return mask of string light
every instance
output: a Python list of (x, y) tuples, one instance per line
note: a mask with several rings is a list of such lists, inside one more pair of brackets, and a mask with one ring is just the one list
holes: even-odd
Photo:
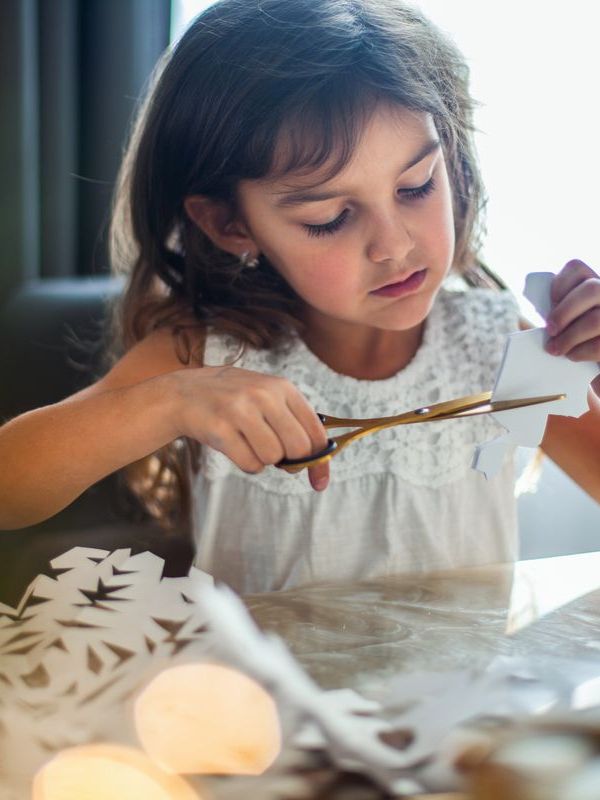
[(281, 733), (276, 705), (268, 693), (257, 683), (237, 670), (214, 663), (182, 664), (163, 671), (145, 688), (135, 703), (134, 716), (138, 737), (147, 754), (166, 769), (182, 774), (260, 774), (272, 764), (281, 749)]

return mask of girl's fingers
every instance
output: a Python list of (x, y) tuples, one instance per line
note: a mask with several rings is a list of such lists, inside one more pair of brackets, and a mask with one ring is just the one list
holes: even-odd
[(588, 265), (577, 259), (568, 261), (556, 277), (552, 280), (551, 291), (551, 300), (553, 305), (557, 304), (576, 286), (580, 283), (590, 278), (598, 278), (596, 274)]
[(326, 432), (318, 416), (303, 396), (299, 392), (295, 392), (287, 398), (287, 404), (290, 410), (294, 415), (308, 436), (310, 443), (310, 449), (308, 453), (302, 454), (296, 457), (301, 458), (324, 449), (327, 445), (328, 437)]
[[(288, 403), (291, 409), (303, 425), (311, 440), (312, 445), (311, 453), (317, 453), (327, 447), (328, 437), (327, 432), (316, 414), (302, 395), (298, 394), (288, 398)], [(330, 466), (327, 462), (308, 468), (308, 475), (311, 486), (317, 491), (325, 490), (329, 482)]]
[[(276, 464), (284, 458), (295, 459), (305, 458), (321, 451), (327, 446), (328, 437), (318, 416), (302, 394), (295, 386), (285, 379), (273, 376), (267, 376), (236, 368), (222, 369), (216, 376), (219, 416), (209, 425), (202, 441), (223, 453), (243, 470), (249, 472), (260, 472), (265, 466)], [(322, 489), (326, 485), (329, 468), (320, 467), (312, 477)]]
[[(600, 278), (594, 277), (585, 279), (575, 286), (552, 310), (547, 319), (547, 331), (553, 336), (557, 336), (569, 325), (584, 314), (595, 307), (600, 307)], [(600, 325), (597, 332), (600, 333)]]
[(258, 456), (244, 435), (236, 430), (232, 429), (227, 434), (219, 437), (212, 437), (208, 444), (215, 449), (220, 451), (238, 466), (242, 471), (255, 474), (261, 472), (264, 468), (264, 464)]
[(276, 395), (269, 399), (262, 399), (260, 405), (254, 407), (237, 420), (237, 427), (247, 440), (261, 462), (265, 465), (276, 464), (284, 458), (296, 459), (306, 457), (324, 448), (328, 441), (323, 427), (315, 413), (301, 395), (289, 402)]
[[(546, 345), (547, 351), (554, 355), (566, 355), (574, 360), (591, 360), (596, 361), (600, 360), (600, 347), (598, 343), (600, 339), (600, 306), (596, 306), (579, 317), (569, 325), (558, 335), (549, 339)], [(585, 353), (585, 359), (581, 356)]]
[(310, 485), (317, 491), (322, 491), (327, 487), (329, 480), (330, 462), (325, 462), (327, 463), (317, 465), (308, 469)]
[(281, 456), (275, 461), (270, 461), (267, 463), (277, 463), (284, 457), (292, 459), (303, 458), (311, 454), (313, 450), (311, 439), (297, 418), (288, 406), (279, 404), (272, 409), (265, 413), (265, 419), (277, 437), (281, 450)]
[[(273, 464), (284, 458), (304, 458), (325, 448), (327, 441), (327, 435), (317, 416), (302, 397), (299, 402), (290, 401), (301, 419), (298, 419), (290, 407), (287, 414), (279, 408), (272, 410), (269, 416), (263, 418), (262, 428), (257, 422), (255, 430), (250, 434), (249, 443), (260, 460), (265, 464)], [(310, 485), (319, 492), (325, 489), (329, 481), (329, 462), (308, 469)], [(273, 439), (277, 441), (280, 451), (273, 449)], [(266, 435), (264, 428), (268, 425), (270, 435)], [(304, 422), (305, 428), (300, 422)]]
[(272, 420), (264, 416), (259, 409), (255, 409), (242, 420), (238, 420), (239, 431), (246, 439), (263, 466), (279, 463), (286, 455), (286, 449), (281, 437), (282, 426), (274, 424)]
[(594, 411), (595, 413), (600, 414), (600, 374), (592, 381), (590, 387), (588, 391), (588, 402), (590, 409)]
[(575, 346), (567, 353), (568, 359), (575, 361), (600, 361), (600, 336), (593, 339), (589, 339), (581, 344)]

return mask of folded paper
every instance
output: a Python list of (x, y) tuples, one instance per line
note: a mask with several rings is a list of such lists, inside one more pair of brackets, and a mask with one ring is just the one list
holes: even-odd
[[(535, 447), (541, 443), (549, 414), (579, 417), (588, 410), (587, 398), (589, 385), (598, 373), (598, 366), (590, 362), (574, 362), (563, 356), (550, 355), (544, 348), (547, 337), (543, 328), (514, 333), (508, 336), (492, 396), (492, 401), (499, 401), (558, 394), (567, 395), (564, 399), (491, 414), (506, 429), (505, 434), (479, 446), (475, 452), (473, 467), (489, 478), (498, 472), (507, 451), (511, 445)], [(550, 289), (553, 273), (531, 273), (526, 280), (525, 295), (544, 318), (548, 315), (551, 307)]]

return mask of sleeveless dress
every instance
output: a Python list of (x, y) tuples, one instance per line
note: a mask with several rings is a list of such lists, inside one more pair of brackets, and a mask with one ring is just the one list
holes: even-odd
[[(221, 453), (204, 446), (193, 492), (194, 533), (196, 545), (195, 565), (242, 593), (285, 589), (312, 582), (365, 579), (393, 574), (436, 570), (514, 560), (517, 553), (517, 526), (514, 493), (514, 451), (499, 473), (489, 481), (471, 468), (475, 447), (504, 431), (488, 414), (465, 419), (401, 426), (374, 434), (350, 445), (332, 461), (329, 487), (319, 494), (310, 487), (306, 471), (294, 476), (270, 466), (258, 475), (244, 473)], [(479, 288), (459, 291), (441, 288), (426, 322), (422, 343), (411, 362), (394, 376), (379, 380), (362, 380), (336, 373), (311, 352), (298, 336), (277, 350), (246, 349), (241, 355), (238, 341), (210, 331), (206, 341), (205, 365), (227, 364), (286, 377), (298, 387), (315, 410), (332, 415), (357, 418), (387, 416), (424, 405), (492, 389), (504, 347), (505, 335), (518, 330), (518, 309), (511, 293)]]

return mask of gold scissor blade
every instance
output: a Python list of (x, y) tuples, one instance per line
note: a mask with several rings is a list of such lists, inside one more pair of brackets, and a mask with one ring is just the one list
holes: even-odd
[(323, 414), (318, 415), (326, 428), (347, 427), (366, 428), (376, 428), (382, 425), (398, 424), (427, 421), (439, 417), (445, 418), (448, 414), (489, 404), (493, 392), (487, 392), (463, 397), (426, 406), (410, 411), (404, 412), (398, 415), (375, 418), (341, 418)]
[(541, 396), (500, 401), (492, 401), (486, 404), (474, 407), (469, 407), (441, 417), (436, 417), (436, 419), (444, 418), (463, 417), (487, 413), (505, 411), (535, 405), (558, 401), (567, 398), (565, 393), (560, 394)]

